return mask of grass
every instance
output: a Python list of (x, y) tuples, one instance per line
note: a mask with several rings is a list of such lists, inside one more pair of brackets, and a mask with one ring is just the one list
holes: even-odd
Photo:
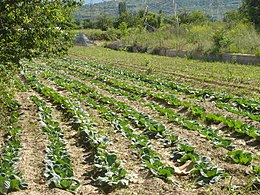
[(196, 88), (208, 88), (215, 91), (242, 96), (252, 99), (260, 100), (260, 66), (246, 65), (216, 62), (206, 62), (181, 58), (174, 58), (147, 54), (131, 53), (120, 51), (116, 51), (100, 47), (80, 47), (78, 46), (70, 49), (69, 53), (70, 57), (78, 59), (91, 60), (100, 63), (118, 66), (125, 69), (130, 69), (139, 72), (145, 72), (150, 74), (159, 75), (164, 78), (166, 78), (189, 85)]
[(74, 32), (80, 31), (88, 35), (91, 39), (113, 41), (119, 40), (123, 41), (125, 45), (133, 45), (137, 43), (145, 47), (159, 47), (170, 48), (178, 50), (198, 51), (199, 52), (206, 53), (214, 51), (218, 48), (218, 52), (223, 53), (239, 53), (259, 55), (260, 49), (260, 33), (256, 31), (255, 27), (251, 23), (237, 22), (233, 21), (227, 23), (219, 21), (214, 22), (208, 22), (200, 23), (182, 24), (178, 27), (168, 24), (163, 24), (160, 28), (153, 32), (150, 32), (140, 27), (128, 28), (124, 33), (119, 29), (109, 28), (109, 31), (102, 31), (98, 29), (83, 29), (75, 30)]
[(0, 116), (0, 133), (1, 135), (1, 130), (4, 130), (6, 125), (9, 124), (9, 117), (10, 111), (9, 106), (12, 102), (12, 100), (14, 97), (14, 88), (13, 79), (15, 75), (16, 71), (15, 69), (6, 70), (5, 67), (5, 65), (1, 65), (0, 63), (0, 111), (1, 109)]

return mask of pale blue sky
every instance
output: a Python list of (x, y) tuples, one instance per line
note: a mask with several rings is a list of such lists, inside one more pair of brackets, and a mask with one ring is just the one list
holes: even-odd
[[(97, 3), (102, 2), (102, 0), (92, 0), (93, 3)], [(85, 0), (85, 3), (90, 3), (92, 1), (88, 0)], [(110, 1), (108, 0), (103, 0), (106, 1)]]

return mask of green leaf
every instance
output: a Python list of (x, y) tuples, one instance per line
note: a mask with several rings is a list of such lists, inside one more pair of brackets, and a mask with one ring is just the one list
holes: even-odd
[(109, 166), (113, 166), (111, 165), (115, 164), (116, 160), (117, 160), (117, 156), (114, 154), (107, 154), (107, 158), (106, 156), (108, 164)]
[(187, 144), (184, 144), (180, 143), (179, 145), (178, 143), (178, 148), (181, 152), (182, 151), (189, 153), (194, 151), (195, 149), (195, 147)]
[(12, 179), (10, 183), (11, 190), (12, 189), (17, 190), (21, 189), (20, 188), (21, 181), (18, 179)]
[(168, 167), (166, 168), (160, 169), (159, 171), (159, 175), (163, 176), (163, 177), (167, 178), (173, 175), (174, 172), (174, 168)]
[(228, 152), (228, 155), (233, 161), (234, 162), (238, 164), (245, 165), (251, 164), (250, 163), (252, 160), (252, 154), (247, 152), (245, 152), (242, 150), (236, 150), (238, 151), (234, 151)]
[(258, 166), (253, 166), (252, 169), (253, 174), (258, 175), (256, 176), (260, 176), (260, 167)]

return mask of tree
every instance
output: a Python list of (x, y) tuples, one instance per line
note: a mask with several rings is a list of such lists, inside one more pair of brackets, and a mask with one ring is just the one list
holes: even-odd
[(84, 19), (83, 22), (83, 27), (84, 29), (89, 28), (94, 28), (94, 24), (95, 25), (90, 19)]
[(191, 13), (185, 12), (184, 12), (179, 15), (181, 25), (182, 24), (191, 24), (189, 23), (198, 24), (202, 24), (207, 22), (209, 18), (207, 18), (209, 17), (202, 12), (200, 11), (192, 11)]
[(62, 54), (68, 50), (69, 46), (71, 46), (72, 34), (68, 31), (73, 25), (72, 20), (73, 22), (72, 13), (79, 4), (77, 0), (51, 0), (53, 1), (45, 0), (0, 0), (0, 63), (6, 63), (19, 64), (21, 58), (26, 58), (31, 59), (41, 54), (47, 55), (58, 54)]
[(240, 12), (236, 10), (230, 10), (226, 12), (225, 12), (224, 16), (223, 21), (227, 23), (237, 23), (243, 21), (244, 19)]
[(256, 24), (258, 26), (260, 26), (260, 0), (243, 0), (242, 7), (241, 5), (240, 11), (245, 14), (248, 19), (252, 22)]
[(155, 31), (160, 28), (160, 27), (162, 23), (162, 21), (161, 16), (156, 13), (150, 12), (148, 13), (147, 13), (144, 19), (145, 23), (144, 21), (144, 24), (147, 28), (147, 30), (153, 32), (151, 31)]
[(120, 15), (116, 18), (115, 19), (114, 26), (115, 28), (119, 28), (120, 24), (122, 23), (126, 23), (128, 28), (135, 27), (142, 24), (142, 18), (139, 18), (137, 14), (125, 12), (126, 13), (124, 13)]
[(109, 30), (108, 29), (113, 27), (113, 24), (114, 20), (108, 16), (109, 15), (105, 13), (101, 15), (97, 18), (96, 27), (102, 30), (103, 31)]
[(119, 2), (118, 7), (119, 11), (119, 15), (121, 15), (127, 12), (127, 6), (125, 1), (121, 2)]

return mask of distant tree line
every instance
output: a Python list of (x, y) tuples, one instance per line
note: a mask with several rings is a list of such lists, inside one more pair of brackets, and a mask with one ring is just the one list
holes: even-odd
[[(94, 20), (88, 18), (81, 21), (77, 20), (76, 23), (79, 27), (86, 28), (100, 29), (104, 31), (108, 30), (110, 28), (114, 28), (118, 29), (123, 22), (128, 28), (144, 26), (149, 31), (154, 31), (162, 26), (162, 24), (174, 24), (177, 22), (175, 16), (164, 16), (161, 12), (157, 13), (145, 10), (140, 10), (136, 13), (131, 13), (127, 11), (125, 2), (120, 2), (118, 5), (118, 17), (114, 18), (111, 17), (107, 14), (102, 14)], [(210, 17), (206, 15), (200, 11), (194, 11), (190, 13), (186, 12), (182, 13), (178, 16), (179, 18), (178, 23), (201, 23), (208, 21)]]
[[(164, 23), (175, 24), (177, 21), (180, 25), (183, 24), (198, 23), (202, 23), (214, 20), (209, 16), (200, 11), (183, 12), (178, 15), (178, 22), (174, 16), (164, 16), (161, 11), (158, 13), (152, 12), (145, 10), (140, 10), (136, 13), (132, 13), (128, 12), (126, 3), (127, 2), (123, 1), (118, 3), (118, 16), (115, 18), (109, 17), (109, 14), (102, 14), (98, 17), (94, 21), (90, 19), (85, 19), (81, 21), (77, 21), (77, 24), (83, 28), (95, 28), (100, 29), (105, 31), (111, 28), (119, 28), (122, 23), (127, 26), (127, 28), (142, 26), (146, 28), (150, 31), (153, 31), (161, 27)], [(260, 25), (260, 0), (243, 0), (242, 5), (238, 11), (227, 11), (224, 17), (224, 22), (239, 21), (248, 21), (254, 23), (258, 28)]]

